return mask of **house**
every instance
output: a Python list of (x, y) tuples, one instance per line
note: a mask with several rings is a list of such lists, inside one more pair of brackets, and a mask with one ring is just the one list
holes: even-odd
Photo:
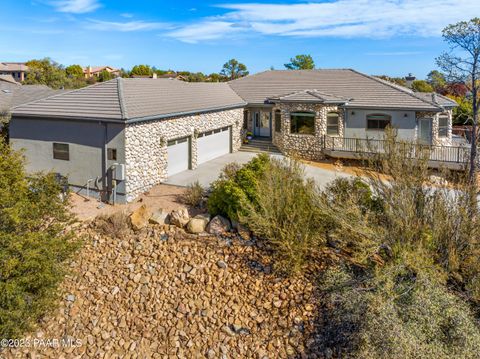
[(3, 75), (0, 75), (0, 112), (10, 112), (12, 108), (17, 106), (37, 100), (63, 92), (65, 90), (54, 90), (45, 85), (22, 85), (18, 82), (4, 81), (2, 79)]
[(134, 78), (125, 79), (119, 78), (37, 101), (17, 107), (13, 112), (9, 131), (13, 147), (25, 150), (29, 171), (49, 170), (62, 174), (76, 190), (97, 193), (105, 200), (121, 202), (128, 201), (174, 174), (197, 166), (219, 156), (238, 150), (247, 131), (277, 146), (282, 152), (313, 160), (324, 158), (326, 153), (335, 157), (339, 145), (343, 153), (352, 150), (344, 146), (352, 139), (382, 139), (386, 127), (390, 125), (396, 128), (401, 139), (448, 148), (452, 141), (451, 112), (456, 103), (438, 94), (417, 94), (406, 88), (348, 69), (334, 70), (268, 71), (238, 79), (227, 83), (188, 83), (174, 79)]
[(21, 82), (25, 80), (26, 72), (28, 72), (28, 67), (25, 63), (17, 62), (0, 62), (0, 75), (11, 75), (17, 82)]
[(115, 77), (121, 76), (120, 75), (120, 70), (109, 66), (99, 66), (91, 67), (93, 66), (88, 66), (83, 69), (84, 74), (85, 78), (99, 77), (102, 72), (106, 71), (110, 73)]

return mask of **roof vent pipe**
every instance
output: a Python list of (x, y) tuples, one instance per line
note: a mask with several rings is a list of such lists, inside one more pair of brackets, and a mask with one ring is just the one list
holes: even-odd
[(154, 72), (152, 75), (153, 80), (154, 79), (157, 79), (157, 73)]

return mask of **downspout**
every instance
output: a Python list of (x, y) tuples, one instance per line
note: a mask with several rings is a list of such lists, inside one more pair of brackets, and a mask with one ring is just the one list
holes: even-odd
[(105, 197), (102, 201), (107, 202), (109, 201), (108, 177), (108, 170), (107, 163), (108, 159), (107, 155), (108, 135), (108, 125), (105, 121), (100, 123), (103, 124), (104, 128), (104, 136), (103, 157), (103, 172), (102, 176), (103, 180), (102, 182), (102, 186), (105, 192)]

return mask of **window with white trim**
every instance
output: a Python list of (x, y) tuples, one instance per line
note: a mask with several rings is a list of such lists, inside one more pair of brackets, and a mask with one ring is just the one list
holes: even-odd
[(327, 115), (327, 135), (336, 136), (340, 135), (339, 134), (339, 125), (340, 117), (338, 113), (336, 112), (329, 112)]
[(442, 114), (439, 116), (438, 125), (438, 137), (440, 137), (445, 138), (443, 137), (448, 137), (448, 128), (449, 120), (448, 115), (444, 114)]

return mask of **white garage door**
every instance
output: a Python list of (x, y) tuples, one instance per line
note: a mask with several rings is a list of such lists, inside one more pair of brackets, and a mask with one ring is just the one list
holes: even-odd
[(168, 141), (168, 145), (167, 150), (168, 155), (167, 162), (168, 160), (167, 172), (168, 176), (181, 172), (185, 170), (189, 169), (190, 162), (190, 158), (189, 141), (188, 137), (184, 137), (179, 139)]
[(230, 132), (229, 127), (224, 127), (218, 129), (199, 134), (197, 141), (197, 150), (198, 156), (197, 160), (198, 164), (200, 164), (208, 161), (223, 155), (230, 153)]

